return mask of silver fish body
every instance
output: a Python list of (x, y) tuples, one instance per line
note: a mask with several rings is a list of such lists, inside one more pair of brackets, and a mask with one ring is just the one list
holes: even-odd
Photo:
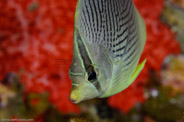
[(145, 61), (138, 66), (137, 66), (142, 52), (143, 50), (146, 38), (146, 35), (144, 23), (136, 8), (131, 0), (79, 0), (77, 4), (76, 12), (75, 17), (74, 34), (73, 55), (73, 61), (69, 73), (70, 77), (72, 81), (72, 90), (70, 98), (73, 102), (77, 103), (81, 101), (97, 97), (107, 97), (115, 94), (120, 92), (129, 86), (135, 79), (144, 66)]

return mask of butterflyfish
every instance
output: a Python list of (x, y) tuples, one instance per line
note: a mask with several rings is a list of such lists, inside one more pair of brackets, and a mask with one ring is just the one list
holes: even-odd
[(146, 59), (138, 65), (144, 46), (146, 38), (146, 31), (144, 22), (138, 11), (135, 6), (132, 0), (78, 0), (75, 15), (74, 33), (73, 46), (73, 57), (72, 64), (69, 70), (69, 75), (72, 82), (72, 88), (70, 98), (73, 103), (78, 103), (82, 101), (94, 98), (102, 98), (114, 95), (120, 92), (125, 89), (132, 84), (145, 65)]

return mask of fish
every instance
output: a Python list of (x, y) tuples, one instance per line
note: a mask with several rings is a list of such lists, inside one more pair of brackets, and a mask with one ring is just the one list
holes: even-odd
[(122, 91), (132, 84), (143, 68), (146, 62), (146, 59), (139, 64), (140, 57), (143, 51), (146, 40), (146, 29), (145, 24), (142, 18), (134, 4), (131, 0), (78, 0), (76, 5), (74, 29), (73, 44), (73, 56), (72, 63), (69, 70), (69, 76), (72, 82), (72, 85), (70, 97), (71, 102), (76, 103), (87, 100), (95, 98), (103, 98), (111, 96), (116, 94)]

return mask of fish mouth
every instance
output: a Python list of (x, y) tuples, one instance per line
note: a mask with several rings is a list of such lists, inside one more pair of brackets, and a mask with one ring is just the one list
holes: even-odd
[(78, 103), (76, 100), (70, 99), (71, 102), (76, 104), (77, 103)]
[(72, 84), (72, 88), (70, 96), (70, 100), (72, 103), (76, 103), (75, 104), (85, 100), (91, 99), (97, 97), (99, 93), (98, 92), (96, 88), (95, 88), (93, 84), (86, 82), (82, 82), (84, 83), (77, 84), (77, 86), (74, 85), (76, 84)]
[(75, 90), (72, 90), (70, 97), (70, 100), (71, 102), (76, 104), (80, 102), (81, 101), (81, 97), (79, 93)]

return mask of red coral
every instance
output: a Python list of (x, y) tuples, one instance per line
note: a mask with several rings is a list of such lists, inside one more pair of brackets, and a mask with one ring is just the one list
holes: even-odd
[[(73, 28), (74, 20), (74, 14), (76, 1), (70, 0), (64, 0), (60, 1), (54, 0), (35, 0), (37, 1), (29, 0), (13, 0), (9, 1), (5, 0), (0, 0), (0, 7), (3, 8), (0, 12), (0, 65), (0, 81), (6, 73), (12, 71), (16, 72), (21, 75), (21, 80), (25, 86), (26, 90), (25, 92), (40, 92), (49, 91), (50, 95), (50, 101), (58, 107), (63, 113), (74, 112), (79, 112), (78, 108), (69, 101), (69, 97), (71, 86), (71, 82), (68, 77), (68, 69), (71, 62), (72, 54)], [(58, 63), (58, 59), (63, 59), (67, 62), (59, 61)], [(60, 66), (64, 65), (64, 67)]]
[(174, 34), (171, 32), (169, 28), (159, 21), (160, 14), (162, 10), (163, 6), (164, 0), (151, 0), (147, 1), (141, 0), (134, 0), (136, 6), (140, 12), (143, 17), (145, 21), (147, 33), (147, 39), (145, 47), (140, 61), (142, 61), (147, 58), (147, 61), (143, 70), (139, 76), (133, 84), (125, 90), (118, 94), (111, 97), (110, 97), (108, 101), (111, 106), (119, 109), (123, 112), (125, 113), (129, 111), (137, 102), (142, 102), (146, 99), (144, 96), (144, 86), (147, 80), (148, 76), (149, 69), (153, 69), (159, 73), (163, 61), (167, 55), (172, 53), (176, 54), (180, 53), (180, 50), (179, 45), (175, 39), (174, 38)]

